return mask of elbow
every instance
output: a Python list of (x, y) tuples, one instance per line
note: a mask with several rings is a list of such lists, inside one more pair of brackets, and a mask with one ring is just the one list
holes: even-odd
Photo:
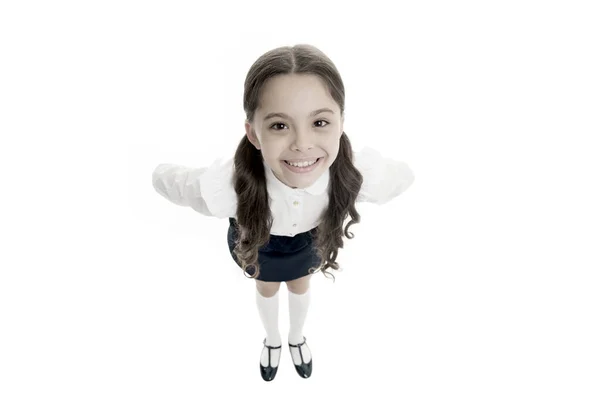
[(165, 172), (168, 167), (168, 164), (160, 164), (153, 169), (152, 178), (152, 184), (155, 190), (164, 196), (166, 194), (167, 190), (163, 177)]
[(414, 171), (409, 167), (407, 163), (401, 162), (399, 166), (400, 170), (399, 177), (400, 177), (399, 181), (399, 185), (397, 190), (398, 194), (399, 194), (405, 191), (414, 183), (415, 177)]

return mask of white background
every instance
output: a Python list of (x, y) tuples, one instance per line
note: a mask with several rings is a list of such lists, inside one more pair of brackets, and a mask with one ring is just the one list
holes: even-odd
[[(599, 192), (600, 28), (592, 1), (414, 2), (244, 2), (7, 2), (0, 5), (0, 113), (2, 181), (0, 287), (0, 399), (136, 399), (281, 398), (500, 399), (598, 399), (600, 395)], [(305, 381), (295, 373), (289, 352), (284, 346), (277, 378), (268, 384), (261, 379), (258, 366), (264, 332), (255, 303), (255, 282), (243, 277), (226, 247), (227, 220), (207, 217), (168, 202), (152, 189), (151, 173), (159, 162), (204, 167), (219, 157), (231, 157), (243, 133), (242, 84), (253, 60), (274, 47), (309, 42), (324, 51), (337, 65), (346, 86), (346, 132), (357, 150), (367, 145), (409, 164), (417, 177), (410, 189), (386, 205), (359, 204), (362, 222), (350, 229), (356, 235), (339, 252), (335, 284), (320, 273), (311, 280), (312, 299), (304, 330), (314, 358), (313, 376)], [(284, 344), (289, 329), (287, 288), (280, 287), (280, 328)]]

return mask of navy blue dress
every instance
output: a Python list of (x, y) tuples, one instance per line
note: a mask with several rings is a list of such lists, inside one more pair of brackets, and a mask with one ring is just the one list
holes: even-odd
[[(268, 243), (258, 250), (258, 259), (260, 270), (259, 275), (256, 279), (268, 282), (281, 282), (293, 280), (308, 275), (310, 268), (316, 268), (321, 264), (321, 260), (316, 253), (313, 243), (312, 235), (316, 229), (315, 227), (313, 230), (301, 233), (291, 237), (287, 236), (271, 235)], [(235, 219), (230, 217), (229, 220), (230, 224), (227, 237), (231, 256), (241, 269), (241, 265), (233, 251), (238, 235)], [(252, 266), (247, 269), (247, 274), (254, 274), (254, 267)]]

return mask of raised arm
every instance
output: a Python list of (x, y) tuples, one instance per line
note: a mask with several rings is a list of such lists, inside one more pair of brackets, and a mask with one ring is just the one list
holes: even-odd
[(354, 153), (354, 163), (357, 168), (363, 175), (363, 183), (356, 202), (371, 202), (380, 205), (385, 204), (405, 191), (413, 183), (415, 178), (413, 172), (406, 162), (385, 157), (382, 156), (378, 151), (366, 146), (363, 150)]
[(202, 176), (208, 168), (191, 168), (174, 164), (160, 164), (154, 169), (152, 177), (153, 186), (158, 193), (173, 203), (182, 206), (190, 207), (201, 214), (209, 216), (213, 216), (208, 207), (205, 200), (202, 196), (200, 181)]

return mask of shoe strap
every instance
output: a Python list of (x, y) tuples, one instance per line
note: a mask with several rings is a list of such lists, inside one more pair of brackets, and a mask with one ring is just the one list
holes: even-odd
[(269, 348), (270, 349), (277, 349), (281, 348), (281, 345), (274, 347), (276, 346), (272, 346), (266, 345), (266, 339), (264, 339), (263, 343), (265, 347)]
[(302, 352), (300, 348), (302, 345), (306, 344), (306, 339), (307, 338), (303, 337), (303, 342), (296, 345), (289, 344), (289, 341), (288, 344), (291, 347), (297, 347), (300, 354), (301, 359), (301, 363), (304, 364), (305, 364), (302, 354)]
[(266, 345), (266, 337), (263, 341), (264, 346), (268, 348), (269, 349), (268, 354), (268, 365), (270, 368), (271, 364), (271, 355), (270, 350), (273, 349), (277, 349), (281, 348), (281, 345), (276, 347), (274, 346), (272, 346)]
[(306, 339), (307, 338), (303, 337), (303, 342), (295, 345), (288, 343), (289, 346), (294, 347), (299, 347), (305, 344), (306, 343)]

